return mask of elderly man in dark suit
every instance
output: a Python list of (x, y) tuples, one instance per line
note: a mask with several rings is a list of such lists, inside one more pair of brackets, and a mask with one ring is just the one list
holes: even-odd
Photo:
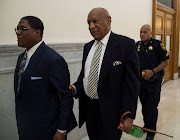
[(52, 49), (47, 46), (42, 40), (44, 27), (42, 22), (39, 18), (32, 16), (26, 16), (21, 19), (15, 30), (17, 36), (18, 46), (22, 47), (27, 49), (23, 53), (19, 55), (15, 71), (14, 82), (15, 97), (16, 109), (16, 115), (18, 131), (20, 140), (65, 140), (66, 133), (73, 129), (77, 124), (74, 115), (72, 111), (73, 107), (73, 98), (71, 93), (69, 89), (70, 79), (67, 63), (65, 61), (62, 56), (61, 56)]
[[(138, 93), (139, 93), (139, 62), (135, 47), (135, 41), (125, 36), (114, 34), (111, 30), (111, 18), (107, 10), (103, 8), (95, 8), (90, 11), (88, 16), (87, 23), (88, 23), (90, 32), (94, 39), (88, 43), (84, 45), (84, 50), (82, 62), (82, 69), (78, 78), (77, 82), (73, 84), (70, 88), (75, 95), (76, 98), (79, 98), (79, 122), (80, 128), (85, 121), (88, 134), (90, 140), (119, 140), (123, 131), (127, 133), (130, 133), (136, 113)], [(121, 115), (125, 117), (121, 120), (123, 124), (124, 123), (123, 127), (120, 127), (120, 121)], [(131, 111), (131, 114), (127, 113)]]

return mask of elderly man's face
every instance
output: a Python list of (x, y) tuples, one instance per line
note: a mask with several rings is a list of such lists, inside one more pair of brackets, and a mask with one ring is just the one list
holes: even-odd
[(34, 46), (36, 39), (36, 30), (31, 28), (31, 26), (29, 25), (27, 20), (22, 20), (24, 19), (20, 20), (19, 24), (18, 24), (16, 32), (17, 36), (18, 46), (29, 49)]
[(104, 38), (106, 34), (110, 31), (110, 28), (111, 18), (107, 16), (103, 16), (105, 15), (100, 11), (96, 10), (93, 10), (89, 13), (87, 21), (89, 26), (89, 29), (91, 34), (94, 38), (96, 40), (100, 40)]

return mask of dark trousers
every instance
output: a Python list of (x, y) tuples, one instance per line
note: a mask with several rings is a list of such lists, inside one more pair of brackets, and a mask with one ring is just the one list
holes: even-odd
[(99, 106), (99, 100), (96, 99), (92, 100), (91, 99), (87, 97), (88, 98), (87, 101), (87, 108), (86, 112), (87, 110), (86, 117), (86, 126), (88, 135), (90, 140), (120, 140), (121, 134), (122, 134), (120, 130), (116, 130), (119, 132), (117, 133), (113, 133), (112, 135), (112, 128), (104, 127), (104, 124), (102, 122), (102, 117), (100, 111), (101, 113)]
[[(156, 79), (155, 80), (150, 82), (146, 80), (141, 79), (140, 88), (140, 93), (139, 95), (142, 106), (142, 111), (144, 122), (144, 127), (150, 129), (157, 131), (156, 130), (156, 125), (158, 117), (158, 108), (157, 108), (160, 101), (160, 97), (161, 87), (162, 78), (160, 77)], [(155, 133), (146, 132), (148, 136), (155, 135)]]

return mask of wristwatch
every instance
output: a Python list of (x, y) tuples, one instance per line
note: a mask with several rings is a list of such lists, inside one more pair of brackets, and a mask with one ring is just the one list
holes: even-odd
[(153, 76), (155, 73), (153, 69), (152, 68)]

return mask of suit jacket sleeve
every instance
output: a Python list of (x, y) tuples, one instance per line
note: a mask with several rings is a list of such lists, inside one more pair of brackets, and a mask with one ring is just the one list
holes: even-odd
[(58, 129), (61, 130), (65, 130), (69, 131), (74, 128), (69, 128), (71, 127), (72, 119), (75, 121), (74, 115), (72, 110), (73, 108), (73, 99), (70, 89), (69, 91), (70, 80), (70, 76), (67, 64), (63, 58), (61, 56), (57, 55), (56, 56), (55, 60), (51, 61), (49, 75), (50, 85), (51, 83), (53, 87), (56, 91), (54, 92), (58, 94), (62, 97), (61, 98), (59, 101), (58, 112), (59, 112), (58, 117)]
[(122, 89), (122, 114), (126, 112), (126, 111), (130, 111), (131, 112), (130, 118), (134, 119), (136, 115), (137, 103), (138, 96), (139, 94), (140, 84), (139, 79), (140, 81), (140, 69), (139, 71), (140, 66), (138, 56), (137, 54), (134, 40), (131, 40), (130, 38), (128, 45), (128, 50), (126, 54), (125, 63), (124, 75)]
[(77, 92), (74, 96), (76, 99), (79, 98), (79, 97), (81, 93), (80, 91), (84, 91), (83, 84), (83, 77), (84, 73), (83, 75), (84, 70), (83, 72), (82, 68), (79, 76), (77, 80), (73, 85), (77, 88), (76, 89)]

